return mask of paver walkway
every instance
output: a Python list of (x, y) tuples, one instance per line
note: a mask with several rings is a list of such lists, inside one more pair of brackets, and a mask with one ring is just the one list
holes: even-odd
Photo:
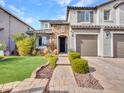
[(76, 88), (74, 87), (78, 87), (73, 74), (71, 67), (69, 64), (70, 64), (68, 58), (66, 57), (59, 57), (57, 64), (58, 64), (56, 68), (55, 69), (53, 74), (49, 85), (49, 89), (50, 93), (68, 93), (68, 91), (72, 91), (69, 93), (76, 93), (72, 90)]

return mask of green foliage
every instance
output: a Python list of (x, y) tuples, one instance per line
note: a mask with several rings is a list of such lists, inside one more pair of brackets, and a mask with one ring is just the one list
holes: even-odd
[(16, 33), (12, 35), (12, 40), (15, 42), (17, 42), (26, 38), (26, 35), (23, 33), (19, 34), (21, 33)]
[(35, 35), (31, 36), (26, 36), (26, 35), (22, 33), (23, 34), (17, 33), (12, 35), (12, 39), (15, 41), (19, 55), (24, 56), (25, 56), (29, 55), (34, 46), (36, 38), (36, 36)]
[(69, 52), (69, 59), (71, 63), (73, 59), (80, 58), (80, 53), (74, 52)]
[(82, 74), (89, 72), (89, 68), (88, 63), (86, 60), (77, 58), (78, 59), (73, 59), (72, 66), (73, 71), (77, 73), (84, 73)]
[(52, 68), (54, 69), (56, 66), (57, 59), (58, 59), (56, 55), (50, 54), (52, 55), (47, 55), (46, 57), (48, 60), (51, 67)]
[(4, 50), (6, 48), (6, 44), (2, 41), (0, 41), (0, 50)]
[(80, 58), (80, 54), (76, 52), (70, 52), (69, 55), (69, 59), (71, 63), (73, 71), (77, 73), (85, 73), (89, 72), (89, 68), (87, 60), (82, 59)]
[(30, 55), (28, 54), (30, 53), (32, 46), (33, 48), (33, 42), (34, 42), (32, 38), (28, 37), (25, 38), (25, 39), (17, 41), (16, 43), (19, 55), (24, 56)]
[(4, 58), (4, 56), (0, 56), (0, 59)]

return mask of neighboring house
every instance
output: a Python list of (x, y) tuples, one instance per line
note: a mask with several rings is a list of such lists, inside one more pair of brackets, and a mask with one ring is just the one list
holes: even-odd
[(17, 33), (25, 33), (30, 30), (35, 30), (33, 28), (24, 22), (14, 15), (2, 7), (0, 5), (0, 40), (4, 41), (5, 42), (7, 47), (8, 47), (11, 52), (15, 50), (15, 44), (11, 39), (12, 34)]
[[(124, 0), (109, 0), (108, 2), (101, 4), (95, 7), (75, 7), (71, 6), (67, 7), (67, 13), (66, 20), (41, 20), (42, 28), (42, 30), (37, 32), (36, 30), (36, 32), (38, 36), (38, 40), (37, 47), (42, 46), (47, 46), (48, 42), (52, 39), (55, 41), (57, 49), (58, 49), (59, 53), (63, 52), (67, 52), (69, 50), (73, 50), (81, 53), (82, 56), (90, 56), (109, 57), (124, 57)], [(33, 32), (28, 32), (31, 33)]]

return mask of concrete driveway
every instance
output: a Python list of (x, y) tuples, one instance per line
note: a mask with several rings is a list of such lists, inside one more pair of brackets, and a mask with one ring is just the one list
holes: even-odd
[[(124, 60), (124, 59), (117, 59), (107, 58), (91, 57), (85, 57), (85, 59), (87, 59), (89, 63), (91, 74), (93, 74), (94, 77), (98, 80), (99, 80), (100, 84), (103, 86), (105, 90), (114, 90), (118, 91), (117, 90), (122, 92), (122, 93), (124, 92), (124, 62), (123, 64)], [(122, 64), (123, 66), (121, 66)]]

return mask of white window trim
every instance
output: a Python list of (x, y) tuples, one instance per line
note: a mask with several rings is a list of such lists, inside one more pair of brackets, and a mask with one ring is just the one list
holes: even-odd
[[(49, 28), (49, 23), (44, 23), (44, 29), (49, 29), (50, 27)], [(45, 26), (46, 24), (47, 26), (48, 27)]]
[(65, 26), (61, 25), (63, 26), (59, 26), (61, 27), (61, 32), (64, 32), (65, 30)]
[[(112, 10), (110, 9), (106, 9), (105, 8), (103, 17), (105, 22), (112, 21)], [(107, 11), (110, 10), (110, 13), (108, 21), (107, 19), (106, 21), (104, 17), (105, 15), (105, 11)]]
[[(77, 22), (80, 23), (91, 23), (91, 19), (90, 12), (91, 12), (95, 13), (93, 11), (77, 11), (80, 12), (84, 12), (84, 16), (85, 18), (84, 19), (85, 21)], [(89, 16), (89, 21), (86, 21), (86, 12), (87, 12), (89, 13), (88, 18)], [(93, 19), (94, 21), (94, 17), (93, 15)]]

